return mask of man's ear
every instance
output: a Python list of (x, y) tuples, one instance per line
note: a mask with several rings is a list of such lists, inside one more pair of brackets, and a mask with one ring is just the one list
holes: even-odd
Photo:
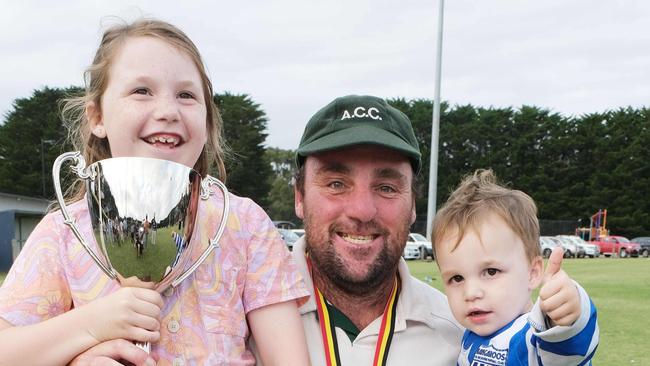
[(301, 193), (296, 185), (294, 185), (294, 192), (295, 210), (296, 216), (301, 219), (304, 220), (303, 198), (303, 194)]
[(413, 225), (415, 221), (417, 216), (416, 213), (416, 207), (415, 194), (413, 198), (413, 199), (411, 215), (410, 225)]
[(544, 270), (543, 261), (541, 256), (536, 256), (531, 263), (529, 274), (529, 290), (533, 290), (539, 287), (542, 281), (543, 277), (543, 268)]
[(85, 114), (89, 124), (90, 132), (98, 138), (102, 139), (106, 137), (106, 131), (103, 124), (100, 108), (95, 102), (89, 102), (85, 109)]

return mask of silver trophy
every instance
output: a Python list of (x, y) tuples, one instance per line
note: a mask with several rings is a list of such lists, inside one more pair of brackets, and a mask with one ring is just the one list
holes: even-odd
[[(227, 189), (223, 183), (210, 176), (202, 179), (198, 172), (181, 164), (165, 160), (134, 157), (111, 158), (96, 162), (86, 167), (85, 161), (79, 152), (67, 152), (56, 158), (53, 167), (53, 178), (57, 199), (65, 221), (84, 248), (104, 273), (124, 286), (142, 286), (141, 282), (152, 282), (155, 290), (161, 293), (170, 287), (175, 287), (191, 274), (209, 255), (216, 248), (225, 228), (229, 211), (229, 201)], [(63, 162), (73, 160), (72, 171), (85, 182), (87, 202), (91, 219), (95, 245), (82, 235), (68, 212), (61, 188), (60, 173)], [(214, 237), (207, 243), (198, 243), (192, 240), (199, 199), (207, 200), (213, 193), (210, 186), (216, 186), (222, 193), (224, 206), (219, 226)], [(145, 350), (150, 351), (150, 344), (137, 344)], [(190, 258), (197, 258), (192, 264)]]

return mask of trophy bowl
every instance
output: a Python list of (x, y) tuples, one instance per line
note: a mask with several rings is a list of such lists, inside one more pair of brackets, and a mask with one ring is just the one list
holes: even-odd
[[(102, 271), (123, 286), (142, 286), (141, 282), (153, 283), (153, 288), (160, 293), (170, 287), (175, 287), (193, 272), (218, 245), (219, 240), (224, 231), (229, 209), (228, 193), (224, 184), (213, 177), (208, 176), (202, 179), (199, 173), (187, 166), (166, 160), (135, 157), (110, 158), (96, 162), (86, 167), (85, 161), (79, 152), (68, 152), (61, 155), (55, 160), (52, 173), (57, 199), (66, 224)], [(69, 213), (62, 192), (60, 178), (61, 166), (68, 160), (73, 161), (72, 170), (85, 184), (87, 202), (96, 246), (90, 245), (87, 238), (83, 237)], [(224, 207), (217, 232), (207, 245), (192, 240), (199, 200), (207, 200), (214, 192), (210, 186), (216, 186), (223, 195)], [(190, 264), (190, 258), (198, 258)], [(200, 250), (204, 251), (199, 255), (195, 254)], [(143, 349), (148, 350), (149, 345), (145, 345)]]

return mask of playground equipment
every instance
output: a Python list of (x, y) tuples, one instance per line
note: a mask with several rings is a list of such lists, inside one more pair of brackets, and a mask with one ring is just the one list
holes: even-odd
[(590, 217), (590, 224), (589, 228), (580, 227), (576, 229), (576, 235), (580, 237), (586, 241), (594, 241), (598, 240), (602, 237), (609, 235), (609, 231), (606, 227), (607, 215), (607, 209), (600, 209)]

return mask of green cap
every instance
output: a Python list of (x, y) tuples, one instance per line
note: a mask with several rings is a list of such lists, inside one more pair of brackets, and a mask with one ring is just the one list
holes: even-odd
[(361, 144), (368, 144), (381, 146), (398, 151), (410, 158), (416, 175), (421, 170), (421, 153), (410, 121), (404, 113), (388, 104), (385, 100), (372, 96), (349, 95), (336, 99), (318, 111), (308, 122), (296, 153), (296, 162), (298, 167), (302, 166), (306, 157), (313, 154)]

